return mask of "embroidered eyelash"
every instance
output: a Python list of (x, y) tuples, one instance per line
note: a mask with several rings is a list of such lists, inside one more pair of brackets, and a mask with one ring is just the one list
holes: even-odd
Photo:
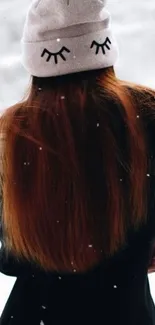
[(44, 49), (41, 55), (41, 57), (44, 57), (46, 53), (47, 55), (46, 63), (47, 61), (48, 63), (53, 55), (55, 63), (56, 64), (58, 64), (58, 56), (60, 56), (65, 62), (66, 60), (66, 59), (64, 55), (63, 54), (64, 51), (68, 53), (70, 53), (70, 50), (68, 48), (64, 47), (62, 47), (62, 49), (58, 52), (54, 53), (49, 51), (46, 49)]
[(108, 43), (111, 44), (111, 42), (109, 38), (107, 37), (104, 43), (102, 44), (100, 44), (95, 41), (92, 42), (91, 47), (92, 49), (95, 45), (96, 47), (96, 55), (99, 53), (100, 47), (102, 51), (105, 56), (105, 51), (104, 47), (106, 47), (109, 51), (110, 49), (110, 48), (108, 44)]

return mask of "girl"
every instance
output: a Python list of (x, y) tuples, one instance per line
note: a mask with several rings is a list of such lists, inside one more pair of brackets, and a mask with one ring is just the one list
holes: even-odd
[(155, 132), (154, 114), (155, 110), (155, 91), (151, 89), (120, 80), (115, 74), (114, 65), (118, 56), (117, 43), (111, 30), (110, 15), (103, 0), (38, 0), (32, 2), (27, 16), (22, 43), (23, 64), (32, 77), (31, 87), (25, 100), (6, 110), (0, 120), (1, 144), (1, 200), (2, 204), (1, 223), (1, 233), (2, 243), (0, 259), (0, 271), (5, 274), (17, 277), (17, 281), (1, 317), (0, 325), (27, 325), (89, 324), (150, 325), (155, 324), (155, 310), (150, 291), (147, 275), (155, 238), (155, 150), (154, 146)]

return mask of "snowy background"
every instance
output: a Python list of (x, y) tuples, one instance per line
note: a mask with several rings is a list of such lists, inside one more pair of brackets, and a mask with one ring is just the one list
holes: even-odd
[[(112, 14), (112, 19), (113, 29), (119, 43), (120, 57), (115, 68), (117, 75), (121, 78), (154, 87), (155, 89), (155, 0), (109, 0), (109, 4), (108, 7)], [(29, 81), (29, 77), (21, 65), (20, 60), (20, 41), (22, 33), (26, 10), (31, 0), (0, 0), (0, 80), (0, 111), (20, 100), (24, 94)], [(14, 278), (6, 277), (0, 274), (0, 315), (15, 280)], [(155, 275), (153, 274), (149, 277), (153, 299), (155, 300)]]

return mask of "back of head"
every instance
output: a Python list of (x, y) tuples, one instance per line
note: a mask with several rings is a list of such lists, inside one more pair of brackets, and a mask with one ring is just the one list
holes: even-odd
[(114, 255), (125, 242), (127, 232), (129, 228), (136, 228), (146, 221), (147, 200), (146, 185), (147, 163), (146, 144), (142, 121), (139, 117), (140, 110), (144, 105), (146, 94), (149, 99), (147, 103), (148, 108), (153, 104), (154, 92), (150, 89), (124, 82), (116, 78), (113, 67), (117, 54), (117, 47), (109, 25), (109, 13), (105, 10), (104, 1), (95, 0), (89, 1), (42, 1), (33, 1), (27, 17), (22, 44), (24, 65), (33, 76), (31, 88), (27, 97), (24, 101), (7, 110), (1, 118), (0, 129), (5, 135), (3, 159), (3, 181), (2, 185), (4, 201), (3, 220), (8, 251), (12, 251), (17, 257), (23, 257), (35, 262), (42, 268), (49, 270), (82, 272), (96, 264), (104, 258)]
[(42, 1), (34, 0), (31, 5), (27, 15), (22, 42), (23, 64), (30, 74), (39, 77), (49, 77), (77, 72), (103, 68), (111, 66), (116, 62), (118, 55), (118, 49), (116, 41), (111, 29), (111, 24), (110, 15), (105, 6), (105, 1), (97, 0), (91, 0), (87, 1), (79, 0), (40, 0)]

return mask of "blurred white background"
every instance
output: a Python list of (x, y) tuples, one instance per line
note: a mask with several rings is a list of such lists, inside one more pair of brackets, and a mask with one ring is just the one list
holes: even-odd
[[(118, 76), (121, 78), (154, 87), (155, 89), (155, 0), (109, 0), (108, 6), (112, 16), (112, 20), (113, 30), (118, 40), (120, 52), (120, 58), (116, 65), (115, 70)], [(20, 43), (26, 11), (31, 0), (0, 0), (0, 38), (1, 42), (0, 47), (0, 111), (20, 100), (25, 92), (29, 81), (29, 77), (21, 65), (20, 60)], [(9, 294), (15, 280), (14, 278), (6, 277), (0, 274), (0, 315), (4, 306)], [(155, 275), (153, 274), (149, 276), (152, 295), (155, 302)]]

